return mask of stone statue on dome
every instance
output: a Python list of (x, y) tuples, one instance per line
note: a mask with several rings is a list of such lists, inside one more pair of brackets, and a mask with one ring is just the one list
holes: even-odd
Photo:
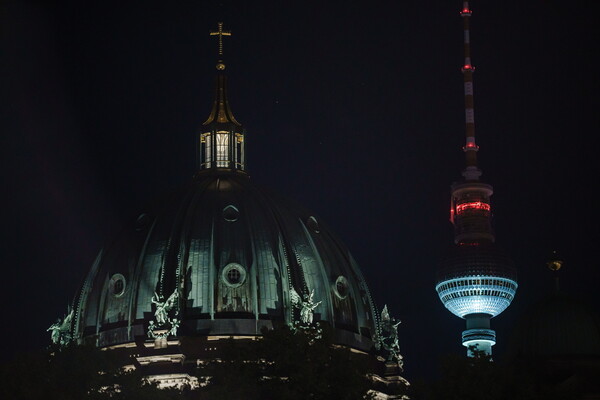
[(173, 307), (178, 297), (177, 289), (174, 291), (165, 302), (163, 296), (160, 296), (155, 292), (152, 298), (152, 303), (156, 305), (155, 318), (157, 326), (163, 326), (169, 322), (168, 313)]
[(170, 318), (169, 313), (176, 304), (178, 298), (179, 296), (176, 288), (166, 301), (165, 301), (163, 296), (159, 295), (155, 292), (151, 300), (156, 307), (156, 309), (154, 313), (155, 319), (149, 322), (148, 330), (147, 333), (148, 337), (156, 339), (165, 339), (169, 336), (176, 336), (178, 328), (180, 324), (180, 320), (176, 317)]
[(63, 319), (57, 318), (56, 322), (51, 325), (47, 330), (47, 331), (51, 332), (51, 340), (53, 344), (63, 346), (67, 345), (72, 339), (71, 334), (71, 323), (73, 316), (73, 310), (69, 306), (70, 311)]
[(399, 348), (398, 333), (398, 327), (401, 322), (390, 316), (387, 305), (385, 305), (381, 314), (381, 332), (379, 340), (381, 347), (388, 352), (388, 361), (392, 361), (397, 362), (399, 367), (402, 369), (403, 363)]
[(296, 308), (300, 308), (300, 318), (303, 324), (312, 324), (313, 320), (313, 312), (316, 308), (323, 301), (314, 302), (313, 298), (314, 296), (314, 288), (309, 295), (306, 295), (304, 300), (302, 300), (301, 296), (296, 292), (294, 288), (291, 288), (290, 293), (291, 302)]

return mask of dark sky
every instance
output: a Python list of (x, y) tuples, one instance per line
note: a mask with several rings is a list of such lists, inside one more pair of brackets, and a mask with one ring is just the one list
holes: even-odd
[[(247, 151), (252, 179), (299, 201), (324, 219), (342, 237), (361, 266), (379, 306), (387, 303), (392, 313), (402, 320), (400, 343), (409, 379), (434, 374), (440, 355), (463, 351), (459, 338), (465, 322), (445, 311), (434, 290), (435, 268), (453, 239), (448, 219), (449, 185), (459, 179), (463, 164), (464, 121), (462, 77), (462, 30), (459, 0), (429, 1), (312, 2), (266, 1), (208, 5), (208, 1), (178, 2), (3, 2), (2, 9), (1, 123), (3, 188), (2, 275), (3, 358), (11, 358), (18, 351), (40, 348), (48, 344), (47, 326), (64, 313), (101, 246), (153, 198), (191, 179), (195, 166), (194, 135), (209, 112), (213, 91), (215, 43), (207, 34), (221, 19), (234, 35), (225, 42), (232, 109), (247, 131)], [(551, 288), (545, 263), (551, 250), (557, 249), (566, 261), (561, 280), (563, 289), (600, 308), (595, 293), (598, 279), (599, 213), (594, 208), (598, 186), (599, 72), (596, 1), (530, 1), (522, 2), (472, 1), (472, 47), (475, 72), (475, 118), (483, 180), (494, 185), (493, 208), (498, 242), (513, 257), (519, 269), (519, 290), (512, 306), (491, 323), (498, 333), (497, 357), (502, 357), (511, 328), (522, 311)]]

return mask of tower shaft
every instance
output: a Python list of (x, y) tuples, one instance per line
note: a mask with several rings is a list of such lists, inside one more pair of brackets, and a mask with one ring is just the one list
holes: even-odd
[(471, 58), (470, 39), (470, 18), (472, 13), (468, 1), (464, 1), (460, 13), (463, 20), (464, 46), (464, 62), (462, 68), (464, 87), (466, 142), (463, 148), (466, 159), (466, 164), (462, 174), (465, 179), (451, 186), (451, 202), (450, 219), (454, 227), (454, 245), (450, 253), (443, 261), (438, 270), (436, 290), (444, 306), (455, 315), (466, 320), (466, 329), (462, 334), (462, 344), (468, 348), (468, 356), (474, 356), (471, 346), (487, 354), (491, 354), (492, 348), (496, 341), (496, 334), (490, 327), (490, 319), (501, 313), (509, 306), (517, 291), (516, 273), (511, 260), (500, 250), (496, 247), (491, 221), (492, 216), (490, 199), (493, 193), (492, 186), (480, 181), (481, 171), (478, 166), (477, 157), (478, 147), (475, 140), (473, 85), (473, 75), (474, 69)]
[(479, 182), (479, 178), (482, 173), (477, 164), (477, 153), (479, 149), (475, 139), (473, 80), (474, 67), (471, 59), (470, 36), (470, 18), (472, 14), (468, 1), (464, 1), (460, 14), (463, 20), (463, 28), (464, 62), (461, 70), (463, 75), (464, 91), (466, 143), (463, 149), (466, 159), (465, 169), (462, 174), (466, 181), (452, 186), (451, 207), (451, 221), (455, 227), (455, 244), (471, 244), (481, 241), (495, 241), (491, 225), (491, 207), (490, 198), (493, 193), (493, 186)]

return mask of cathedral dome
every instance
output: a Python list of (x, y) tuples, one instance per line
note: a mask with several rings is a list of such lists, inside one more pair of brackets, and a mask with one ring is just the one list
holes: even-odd
[(171, 316), (179, 321), (177, 336), (259, 335), (263, 327), (270, 328), (277, 324), (292, 324), (301, 319), (297, 296), (315, 303), (311, 316), (332, 326), (338, 343), (364, 350), (372, 348), (377, 331), (376, 312), (366, 284), (356, 263), (346, 248), (318, 217), (295, 203), (257, 186), (244, 172), (212, 170), (199, 173), (193, 181), (157, 201), (132, 220), (119, 237), (99, 253), (75, 302), (73, 317), (73, 336), (80, 342), (91, 342), (101, 347), (146, 340), (160, 302), (169, 297), (172, 301)]
[[(219, 21), (217, 30), (209, 33), (218, 39), (218, 55), (214, 102), (210, 114), (196, 134), (197, 171), (189, 183), (159, 198), (127, 223), (121, 234), (100, 251), (66, 316), (49, 327), (54, 345), (63, 346), (72, 342), (110, 349), (127, 359), (127, 368), (139, 369), (146, 379), (162, 387), (199, 388), (210, 372), (203, 367), (227, 359), (232, 341), (246, 349), (256, 349), (251, 344), (268, 330), (288, 326), (281, 333), (300, 333), (310, 343), (320, 339), (350, 349), (372, 365), (374, 390), (396, 391), (409, 385), (400, 375), (403, 363), (398, 344), (398, 321), (384, 308), (379, 317), (365, 281), (355, 261), (341, 241), (317, 216), (294, 202), (255, 184), (246, 172), (246, 131), (234, 116), (228, 100), (222, 39), (231, 35)], [(275, 361), (265, 353), (258, 360), (251, 356), (242, 360), (273, 377), (270, 367)], [(287, 372), (280, 381), (288, 381)]]
[(560, 292), (555, 292), (536, 304), (523, 314), (514, 331), (510, 346), (510, 355), (518, 357), (600, 357), (600, 322), (596, 314), (585, 304)]

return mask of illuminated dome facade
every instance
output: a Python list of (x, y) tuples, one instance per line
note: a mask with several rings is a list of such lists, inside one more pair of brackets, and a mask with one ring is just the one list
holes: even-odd
[(320, 302), (313, 311), (315, 321), (327, 321), (335, 330), (339, 343), (369, 351), (376, 335), (376, 313), (366, 284), (355, 261), (340, 240), (313, 214), (294, 203), (256, 186), (245, 173), (218, 170), (201, 172), (191, 183), (158, 201), (134, 219), (117, 240), (100, 252), (76, 301), (73, 332), (76, 339), (103, 347), (136, 341), (146, 336), (157, 309), (155, 294), (166, 299), (174, 293), (179, 293), (170, 314), (181, 321), (176, 335), (259, 335), (262, 327), (272, 328), (274, 324), (292, 323), (300, 317), (292, 302), (292, 290), (306, 296), (313, 292), (314, 302)]
[(154, 338), (156, 348), (167, 347), (169, 339), (185, 336), (220, 337), (256, 337), (265, 328), (271, 329), (276, 325), (307, 326), (313, 322), (326, 323), (332, 328), (336, 343), (364, 351), (378, 347), (378, 316), (366, 283), (355, 261), (337, 236), (314, 214), (293, 202), (254, 184), (246, 172), (245, 130), (233, 115), (227, 96), (227, 79), (222, 54), (222, 38), (227, 35), (220, 22), (218, 31), (212, 33), (219, 38), (219, 54), (213, 107), (197, 136), (198, 171), (190, 183), (159, 199), (131, 220), (120, 236), (100, 252), (74, 302), (72, 311), (62, 324), (51, 327), (55, 338), (62, 342), (73, 340), (102, 347), (121, 346)]
[(54, 344), (63, 345), (72, 342), (128, 352), (133, 368), (142, 368), (148, 378), (163, 387), (188, 385), (196, 388), (201, 384), (194, 374), (197, 367), (211, 360), (220, 360), (220, 353), (229, 339), (249, 343), (259, 338), (266, 330), (288, 325), (292, 332), (302, 331), (318, 339), (326, 328), (334, 344), (349, 348), (355, 353), (368, 358), (378, 376), (372, 379), (374, 386), (394, 389), (409, 383), (399, 375), (403, 364), (398, 345), (398, 321), (391, 317), (385, 306), (379, 317), (359, 267), (343, 243), (317, 216), (294, 202), (254, 184), (246, 171), (246, 131), (233, 115), (227, 96), (227, 81), (222, 54), (222, 38), (228, 34), (219, 22), (218, 31), (210, 33), (220, 39), (214, 102), (209, 116), (197, 134), (196, 152), (198, 157), (197, 171), (192, 181), (155, 201), (129, 222), (121, 234), (99, 253), (67, 316), (50, 327)]

